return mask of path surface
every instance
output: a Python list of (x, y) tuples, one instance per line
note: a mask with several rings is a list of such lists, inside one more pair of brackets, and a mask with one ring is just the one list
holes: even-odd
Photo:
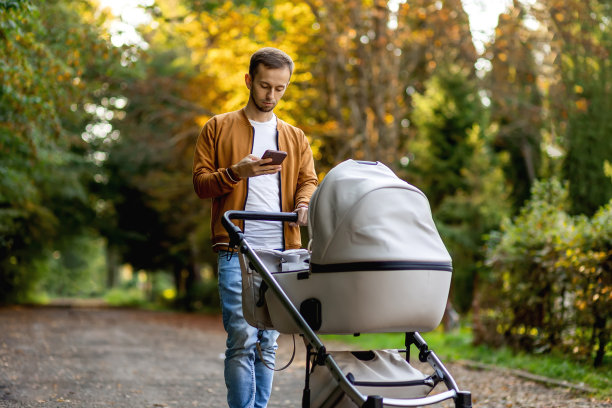
[[(223, 381), (223, 357), (225, 337), (219, 317), (210, 316), (114, 309), (78, 308), (0, 308), (0, 407), (16, 408), (27, 407), (76, 407), (85, 408), (110, 407), (177, 408), (200, 407), (225, 407), (225, 389)], [(592, 407), (597, 408), (612, 407), (612, 404), (579, 397), (562, 388), (551, 388), (491, 371), (470, 370), (458, 365), (446, 364), (461, 387), (472, 391), (474, 406), (499, 408), (520, 407)], [(276, 374), (270, 408), (299, 408), (304, 376), (304, 347), (301, 339), (296, 338), (297, 354), (294, 362), (287, 370)], [(278, 362), (283, 363), (289, 359), (292, 348), (291, 337), (280, 336)], [(451, 403), (439, 407), (453, 407)]]

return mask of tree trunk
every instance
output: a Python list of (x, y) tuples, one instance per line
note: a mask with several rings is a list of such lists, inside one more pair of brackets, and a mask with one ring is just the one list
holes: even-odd
[(605, 350), (607, 343), (608, 345), (610, 335), (606, 328), (607, 319), (603, 317), (597, 316), (594, 327), (594, 335), (597, 335), (598, 345), (598, 349), (595, 356), (594, 361), (594, 367), (598, 367), (602, 366), (605, 354)]
[(117, 283), (119, 260), (120, 256), (118, 250), (113, 244), (107, 243), (105, 248), (106, 260), (106, 268), (107, 274), (106, 285), (109, 289), (114, 287)]

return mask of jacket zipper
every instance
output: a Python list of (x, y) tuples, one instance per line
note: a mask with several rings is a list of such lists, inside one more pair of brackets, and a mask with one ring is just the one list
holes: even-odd
[[(246, 211), (246, 204), (248, 199), (249, 189), (249, 178), (245, 179), (246, 185), (246, 192), (243, 204), (242, 211)], [(255, 132), (255, 128), (251, 125), (252, 140), (251, 145), (251, 154), (253, 153), (254, 143)], [(246, 232), (246, 220), (242, 220), (242, 228), (243, 232)]]
[[(282, 169), (281, 171), (278, 178), (279, 196), (279, 208), (281, 212), (283, 211), (282, 192)], [(285, 237), (285, 233), (284, 231), (285, 227), (284, 223), (281, 223), (281, 230), (282, 246), (282, 250), (285, 250), (286, 246)], [(278, 151), (279, 149), (279, 138), (278, 123), (278, 119), (277, 117), (276, 139), (276, 147)]]

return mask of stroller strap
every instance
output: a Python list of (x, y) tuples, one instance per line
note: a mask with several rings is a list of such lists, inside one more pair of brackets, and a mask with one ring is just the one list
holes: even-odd
[(281, 371), (289, 367), (293, 361), (295, 356), (296, 349), (295, 340), (295, 336), (292, 334), (293, 345), (293, 349), (292, 354), (289, 361), (282, 367), (278, 369), (277, 369), (268, 365), (263, 357), (261, 347), (260, 340), (262, 335), (262, 331), (260, 330), (259, 329), (258, 335), (258, 339), (256, 344), (256, 348), (261, 362), (263, 363), (265, 367), (273, 371)]

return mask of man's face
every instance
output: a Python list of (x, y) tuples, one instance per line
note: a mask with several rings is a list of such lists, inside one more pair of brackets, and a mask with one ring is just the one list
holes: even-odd
[(253, 79), (246, 73), (246, 84), (250, 91), (250, 98), (256, 108), (262, 112), (269, 112), (273, 110), (284, 94), (289, 82), (291, 74), (288, 68), (272, 69), (268, 68), (263, 65), (259, 65)]

